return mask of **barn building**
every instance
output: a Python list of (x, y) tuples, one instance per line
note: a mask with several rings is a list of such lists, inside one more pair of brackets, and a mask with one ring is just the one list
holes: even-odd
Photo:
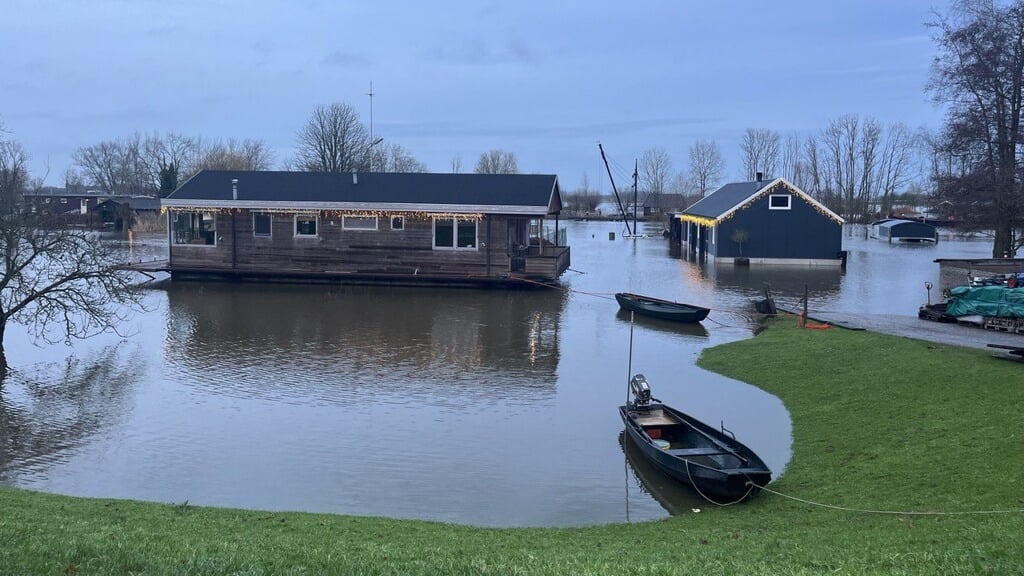
[(695, 203), (676, 216), (680, 224), (677, 232), (681, 242), (691, 255), (720, 262), (840, 266), (845, 262), (842, 247), (842, 218), (784, 179), (770, 179), (726, 184)]

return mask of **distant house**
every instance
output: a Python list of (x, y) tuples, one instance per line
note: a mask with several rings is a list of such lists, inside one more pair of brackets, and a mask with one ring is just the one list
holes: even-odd
[(169, 258), (166, 267), (173, 277), (202, 277), (404, 283), (521, 283), (554, 281), (568, 268), (570, 256), (558, 218), (563, 205), (556, 175), (511, 175), (410, 173), (356, 173), (201, 171), (161, 202), (168, 219)]
[(22, 201), (26, 203), (33, 212), (60, 217), (66, 220), (85, 227), (123, 231), (131, 227), (137, 214), (156, 214), (160, 209), (160, 199), (152, 196), (124, 194), (112, 194), (104, 191), (87, 189), (81, 186), (73, 186), (68, 188), (44, 187), (39, 189), (22, 192)]
[(28, 190), (22, 193), (22, 200), (34, 211), (45, 214), (54, 215), (88, 214), (101, 202), (112, 196), (108, 193), (97, 190), (89, 190), (82, 187), (61, 188), (51, 187), (44, 187), (34, 190)]
[(843, 260), (842, 249), (842, 218), (781, 177), (768, 181), (730, 183), (709, 194), (677, 215), (679, 229), (673, 232), (692, 253), (722, 261), (734, 261), (738, 258), (748, 259), (752, 263), (803, 264), (810, 265), (841, 265)]

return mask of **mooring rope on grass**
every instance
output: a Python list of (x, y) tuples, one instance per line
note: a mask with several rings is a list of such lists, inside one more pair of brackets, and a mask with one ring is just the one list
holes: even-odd
[(952, 512), (942, 511), (904, 511), (884, 510), (864, 509), (827, 504), (813, 501), (782, 493), (764, 486), (760, 486), (749, 480), (747, 484), (769, 493), (809, 505), (841, 511), (870, 514), (916, 516), (942, 516), (975, 515), (1009, 514), (1024, 513), (1024, 509), (1014, 509), (971, 511), (956, 511)]

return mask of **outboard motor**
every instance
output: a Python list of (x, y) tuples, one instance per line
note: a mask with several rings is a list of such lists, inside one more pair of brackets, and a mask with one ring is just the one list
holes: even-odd
[(640, 374), (636, 374), (630, 381), (630, 387), (633, 397), (632, 408), (641, 408), (649, 406), (651, 399), (651, 392), (650, 387), (644, 375)]

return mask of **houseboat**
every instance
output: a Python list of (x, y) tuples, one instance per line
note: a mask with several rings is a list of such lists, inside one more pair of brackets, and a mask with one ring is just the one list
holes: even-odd
[(340, 173), (272, 171), (202, 171), (190, 178), (160, 204), (167, 218), (169, 250), (167, 262), (149, 270), (167, 270), (174, 279), (217, 278), (242, 280), (316, 281), (361, 283), (514, 284), (519, 285), (554, 282), (570, 266), (570, 251), (559, 223), (562, 201), (556, 175), (397, 173)]

